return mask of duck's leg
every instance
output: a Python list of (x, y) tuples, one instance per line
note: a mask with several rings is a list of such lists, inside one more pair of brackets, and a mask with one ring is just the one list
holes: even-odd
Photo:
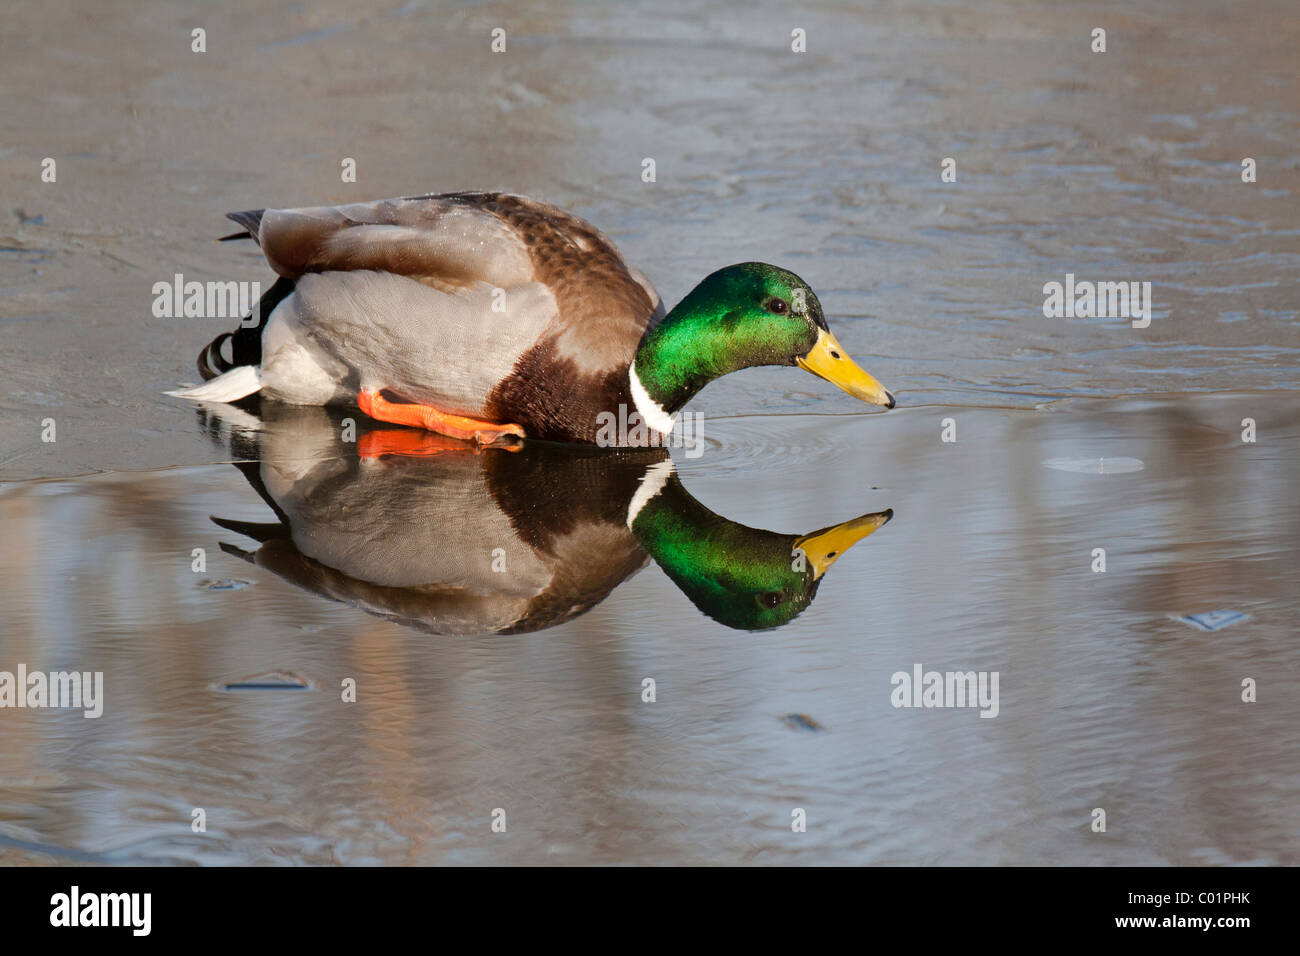
[(519, 424), (504, 424), (481, 421), (443, 412), (433, 406), (390, 402), (377, 391), (372, 392), (362, 389), (358, 396), (358, 407), (368, 416), (378, 421), (415, 426), (458, 439), (475, 441), (482, 444), (489, 444), (507, 435), (524, 438), (524, 429)]

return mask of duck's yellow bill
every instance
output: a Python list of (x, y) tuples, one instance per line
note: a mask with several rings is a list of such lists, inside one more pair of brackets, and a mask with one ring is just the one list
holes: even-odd
[(836, 560), (855, 544), (887, 523), (893, 516), (892, 508), (881, 512), (868, 514), (829, 528), (806, 535), (796, 540), (794, 548), (802, 552), (805, 559), (814, 571), (814, 578), (819, 579)]
[(847, 354), (830, 331), (822, 329), (808, 354), (797, 359), (799, 366), (835, 385), (858, 399), (887, 408), (895, 407), (895, 397), (873, 377), (857, 365)]

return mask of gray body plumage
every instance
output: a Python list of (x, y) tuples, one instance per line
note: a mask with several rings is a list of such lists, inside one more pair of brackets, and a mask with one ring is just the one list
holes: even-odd
[(221, 386), (220, 380), (182, 394), (198, 400), (229, 401), (256, 390), (276, 400), (306, 405), (355, 403), (358, 391), (387, 389), (401, 398), (477, 419), (520, 422), (531, 436), (590, 440), (596, 414), (631, 401), (626, 373), (645, 330), (664, 316), (662, 302), (644, 276), (626, 264), (608, 239), (583, 219), (526, 197), (497, 193), (455, 193), (330, 207), (267, 210), (232, 215), (260, 246), (270, 267), (294, 286), (275, 307), (261, 332), (261, 361), (258, 370)]

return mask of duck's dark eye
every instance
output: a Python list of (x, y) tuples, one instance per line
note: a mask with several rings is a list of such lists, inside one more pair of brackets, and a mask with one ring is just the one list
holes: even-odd
[(759, 595), (759, 602), (764, 606), (770, 609), (774, 608), (780, 604), (783, 598), (782, 592), (778, 591), (770, 591)]
[(778, 315), (783, 315), (787, 313), (789, 309), (788, 303), (778, 298), (772, 298), (766, 304), (766, 309), (771, 312)]

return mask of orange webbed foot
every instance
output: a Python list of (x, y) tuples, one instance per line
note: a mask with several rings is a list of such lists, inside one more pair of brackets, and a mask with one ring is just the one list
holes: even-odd
[(525, 438), (524, 428), (517, 424), (505, 424), (482, 421), (444, 412), (432, 406), (409, 403), (390, 402), (378, 391), (371, 392), (363, 389), (358, 394), (358, 407), (368, 416), (378, 421), (419, 427), (442, 435), (486, 445), (511, 437)]

